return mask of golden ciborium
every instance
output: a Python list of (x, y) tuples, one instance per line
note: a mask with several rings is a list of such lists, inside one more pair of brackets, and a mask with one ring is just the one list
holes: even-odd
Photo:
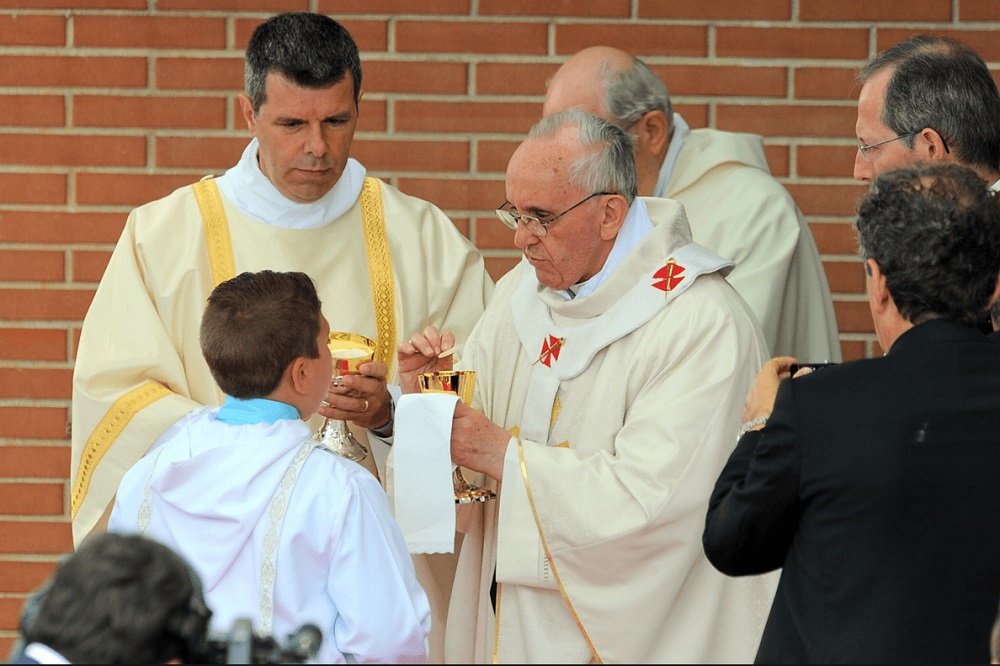
[[(359, 366), (373, 360), (376, 342), (357, 334), (342, 332), (330, 332), (328, 341), (333, 363), (333, 378), (350, 374), (359, 374)], [(356, 462), (364, 460), (369, 452), (350, 432), (345, 421), (326, 418), (322, 426), (312, 438), (341, 456)]]
[[(419, 374), (420, 392), (425, 393), (445, 393), (457, 395), (467, 405), (471, 405), (475, 384), (475, 371), (437, 371)], [(467, 503), (484, 502), (494, 498), (495, 494), (492, 490), (475, 486), (466, 481), (459, 467), (455, 466), (453, 472), (453, 479), (455, 502), (461, 504)]]

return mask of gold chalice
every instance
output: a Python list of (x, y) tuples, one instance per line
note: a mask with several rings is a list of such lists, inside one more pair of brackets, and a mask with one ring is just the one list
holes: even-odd
[[(421, 393), (445, 393), (457, 395), (467, 405), (471, 405), (475, 386), (475, 371), (437, 371), (419, 374), (420, 389)], [(481, 502), (495, 498), (495, 494), (492, 490), (472, 485), (465, 480), (460, 468), (455, 466), (453, 472), (453, 479), (455, 502), (459, 504)]]
[[(357, 334), (342, 332), (330, 332), (328, 341), (333, 363), (333, 376), (337, 377), (350, 374), (359, 374), (359, 366), (373, 360), (376, 342)], [(350, 432), (345, 421), (327, 418), (314, 436), (313, 439), (339, 455), (356, 462), (364, 460), (369, 452)]]

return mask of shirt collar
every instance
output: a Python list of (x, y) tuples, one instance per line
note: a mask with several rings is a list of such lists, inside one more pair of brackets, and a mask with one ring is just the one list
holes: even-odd
[(673, 135), (663, 162), (661, 166), (656, 186), (652, 196), (659, 197), (663, 197), (666, 190), (666, 186), (672, 175), (672, 172), (684, 141), (689, 131), (689, 127), (683, 118), (677, 113), (673, 113)]
[(261, 423), (273, 424), (280, 420), (296, 420), (301, 419), (298, 410), (293, 406), (282, 402), (261, 398), (244, 400), (227, 396), (218, 414), (216, 419), (229, 425), (251, 425)]

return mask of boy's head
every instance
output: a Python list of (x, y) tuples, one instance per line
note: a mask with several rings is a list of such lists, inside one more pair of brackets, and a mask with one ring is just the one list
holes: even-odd
[[(201, 348), (213, 377), (227, 395), (241, 399), (273, 397), (295, 405), (305, 419), (314, 412), (328, 390), (332, 373), (332, 362), (327, 344), (329, 326), (321, 311), (321, 304), (310, 276), (300, 272), (277, 272), (265, 270), (255, 273), (245, 272), (218, 285), (209, 296), (200, 331)], [(287, 389), (292, 391), (291, 395), (274, 395)]]

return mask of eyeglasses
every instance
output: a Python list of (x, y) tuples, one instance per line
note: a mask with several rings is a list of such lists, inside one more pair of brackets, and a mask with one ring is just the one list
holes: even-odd
[(543, 237), (547, 235), (547, 227), (554, 222), (584, 203), (595, 197), (616, 194), (612, 192), (596, 192), (558, 214), (542, 219), (534, 216), (517, 213), (504, 207), (511, 205), (509, 201), (505, 201), (500, 207), (495, 210), (497, 217), (509, 228), (516, 231), (519, 221), (523, 222), (527, 230), (538, 237)]
[(858, 146), (861, 154), (865, 161), (870, 163), (871, 161), (868, 154), (871, 150), (879, 146), (895, 141), (912, 137), (920, 132), (911, 132), (871, 144), (864, 144), (861, 139), (858, 139)]

